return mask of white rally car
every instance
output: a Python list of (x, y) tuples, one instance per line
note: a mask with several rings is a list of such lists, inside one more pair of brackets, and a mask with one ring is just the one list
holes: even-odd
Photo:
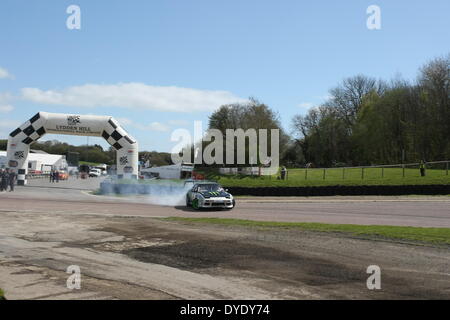
[(186, 196), (186, 206), (191, 206), (196, 210), (203, 208), (212, 208), (233, 209), (235, 205), (235, 201), (232, 195), (222, 188), (218, 183), (212, 182), (200, 182), (196, 181), (194, 185), (188, 192)]

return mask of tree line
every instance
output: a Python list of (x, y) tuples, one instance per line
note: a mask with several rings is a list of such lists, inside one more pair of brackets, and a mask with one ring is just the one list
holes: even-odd
[[(209, 116), (209, 129), (219, 129), (225, 138), (228, 129), (280, 129), (280, 164), (292, 167), (300, 167), (310, 163), (318, 167), (348, 166), (386, 164), (395, 164), (405, 162), (448, 160), (450, 155), (450, 54), (432, 60), (419, 69), (417, 78), (414, 82), (405, 80), (399, 77), (389, 80), (380, 80), (364, 75), (358, 75), (344, 79), (329, 91), (329, 98), (323, 103), (308, 110), (306, 114), (298, 114), (292, 118), (289, 133), (282, 128), (279, 114), (255, 98), (250, 98), (248, 102), (223, 105)], [(31, 148), (55, 154), (64, 154), (68, 152), (78, 152), (81, 161), (115, 164), (115, 153), (111, 148), (104, 150), (100, 145), (84, 146), (74, 146), (57, 141), (35, 142)], [(170, 153), (142, 151), (139, 155), (139, 160), (158, 166), (171, 164)], [(211, 142), (202, 141), (185, 147), (191, 149), (191, 161), (194, 162), (195, 150), (201, 142), (203, 149)], [(0, 150), (6, 150), (7, 140), (0, 140)], [(223, 155), (226, 159), (226, 144), (223, 140)], [(245, 166), (252, 162), (247, 154)], [(245, 141), (247, 151), (249, 141)], [(256, 164), (261, 164), (258, 158)]]
[(441, 160), (450, 159), (450, 55), (444, 58), (436, 58), (420, 68), (417, 81), (411, 82), (398, 78), (386, 81), (360, 75), (345, 79), (329, 92), (330, 97), (323, 105), (310, 109), (306, 115), (297, 115), (292, 120), (293, 133), (297, 136), (293, 143), (297, 144), (305, 161), (312, 162), (320, 166), (388, 164), (406, 162)]
[[(103, 147), (97, 144), (76, 146), (56, 140), (48, 140), (50, 141), (36, 142), (31, 145), (31, 149), (36, 150), (40, 150), (50, 154), (54, 154), (67, 155), (67, 153), (77, 153), (80, 161), (96, 163), (102, 163), (110, 165), (115, 164), (116, 151), (111, 148), (104, 150)], [(139, 158), (143, 163), (148, 161), (151, 165), (158, 166), (171, 164), (171, 160), (170, 153), (153, 151), (149, 152), (147, 151), (139, 152)], [(0, 150), (7, 150), (7, 140), (0, 140)]]
[(308, 163), (321, 167), (371, 165), (421, 161), (446, 160), (450, 158), (450, 56), (437, 58), (424, 65), (420, 70), (416, 81), (410, 82), (397, 77), (391, 80), (379, 80), (363, 75), (358, 75), (345, 79), (329, 91), (329, 98), (322, 104), (309, 109), (306, 114), (295, 115), (291, 121), (291, 130), (289, 135), (281, 126), (278, 114), (256, 99), (252, 99), (247, 103), (223, 105), (209, 117), (209, 129), (219, 129), (224, 135), (226, 129), (251, 128), (259, 129), (280, 128), (280, 164), (298, 168)]
[[(83, 161), (97, 163), (113, 164), (115, 156), (111, 149), (105, 150), (99, 145), (85, 145), (77, 146), (71, 145), (67, 143), (56, 140), (50, 140), (42, 142), (36, 142), (31, 145), (31, 150), (38, 150), (43, 151), (50, 154), (54, 154), (65, 155), (70, 152), (78, 153), (80, 161)], [(0, 150), (7, 150), (7, 140), (0, 140)]]

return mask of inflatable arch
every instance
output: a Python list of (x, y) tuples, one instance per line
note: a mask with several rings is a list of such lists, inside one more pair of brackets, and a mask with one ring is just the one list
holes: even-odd
[(30, 145), (38, 140), (47, 133), (73, 135), (102, 137), (117, 151), (117, 172), (118, 178), (128, 178), (137, 179), (138, 175), (138, 142), (132, 137), (120, 126), (116, 120), (109, 116), (77, 115), (59, 114), (40, 112), (11, 133), (8, 138), (7, 154), (8, 166), (17, 173), (17, 181), (18, 185), (25, 185), (27, 182), (26, 178), (28, 167), (28, 157)]

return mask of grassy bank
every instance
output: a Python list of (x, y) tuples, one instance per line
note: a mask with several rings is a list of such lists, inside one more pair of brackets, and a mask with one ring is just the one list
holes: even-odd
[(0, 288), (0, 300), (4, 300), (5, 299), (3, 290)]
[(171, 217), (166, 220), (194, 223), (202, 223), (229, 226), (258, 227), (256, 228), (276, 228), (293, 229), (323, 232), (333, 232), (349, 234), (354, 236), (371, 237), (378, 237), (390, 239), (413, 241), (423, 242), (435, 244), (441, 244), (450, 245), (450, 228), (433, 228), (411, 227), (392, 226), (364, 225), (336, 224), (310, 223), (296, 223), (280, 222), (260, 221), (233, 219), (209, 218), (191, 218)]
[(84, 161), (79, 161), (79, 165), (85, 165), (94, 166), (98, 166), (102, 164), (100, 163), (92, 162)]
[(288, 180), (278, 180), (276, 175), (272, 176), (263, 176), (221, 175), (215, 172), (204, 172), (207, 179), (215, 180), (219, 182), (224, 186), (229, 187), (237, 186), (244, 187), (279, 187), (283, 186), (288, 187), (311, 186), (358, 185), (419, 185), (442, 184), (450, 184), (450, 177), (445, 170), (429, 169), (425, 177), (421, 177), (418, 169), (405, 169), (404, 178), (402, 168), (376, 168), (356, 169), (349, 169), (335, 168), (325, 170), (323, 169), (288, 169)]

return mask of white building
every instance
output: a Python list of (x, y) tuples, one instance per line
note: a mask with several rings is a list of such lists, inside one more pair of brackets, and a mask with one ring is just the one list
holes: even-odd
[[(67, 169), (68, 165), (66, 159), (64, 155), (59, 155), (49, 154), (41, 151), (30, 151), (28, 158), (28, 172), (30, 173), (34, 172), (47, 173), (53, 169), (62, 170)], [(7, 151), (0, 151), (0, 168), (4, 168), (8, 167), (7, 158)], [(39, 152), (35, 154), (34, 152)]]
[(271, 175), (273, 174), (272, 169), (273, 168), (265, 167), (226, 167), (224, 168), (219, 168), (219, 173), (225, 175), (245, 175), (252, 176)]
[(168, 166), (154, 167), (149, 168), (141, 169), (141, 175), (148, 177), (158, 177), (162, 179), (186, 179), (191, 177), (193, 169), (194, 169), (194, 165), (190, 163), (179, 164), (169, 165)]

